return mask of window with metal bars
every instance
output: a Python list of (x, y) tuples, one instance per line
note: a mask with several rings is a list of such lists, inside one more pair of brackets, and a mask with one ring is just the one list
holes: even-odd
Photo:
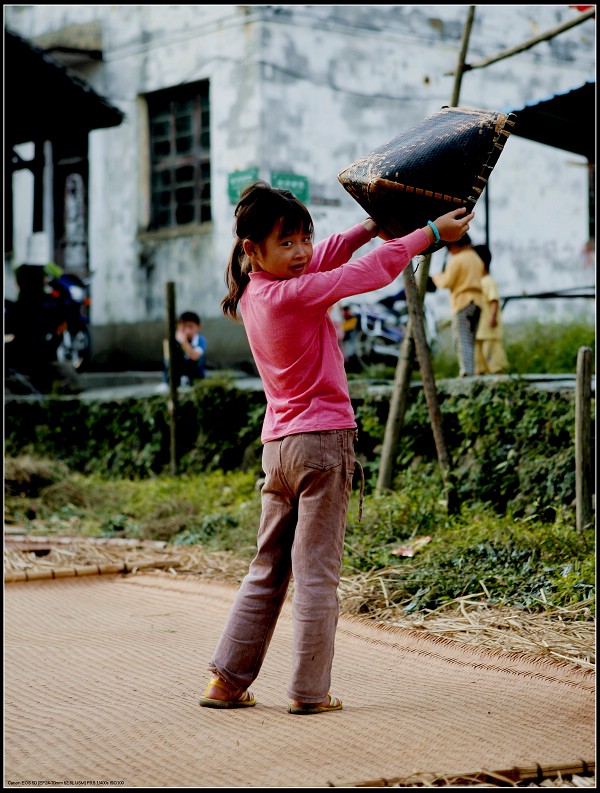
[(209, 106), (209, 81), (202, 81), (198, 83), (160, 91), (147, 96), (150, 137), (151, 185), (151, 216), (149, 228), (155, 230), (211, 221), (210, 117)]

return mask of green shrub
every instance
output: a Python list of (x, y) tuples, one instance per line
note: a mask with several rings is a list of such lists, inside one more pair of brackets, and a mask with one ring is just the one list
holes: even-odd
[[(501, 515), (510, 507), (517, 515), (544, 514), (551, 521), (558, 507), (571, 505), (575, 498), (575, 407), (572, 393), (540, 390), (519, 379), (498, 382), (476, 381), (458, 393), (443, 385), (438, 386), (437, 394), (442, 420), (442, 432), (451, 464), (453, 482), (459, 502), (479, 502), (489, 504)], [(438, 470), (438, 454), (424, 391), (413, 390), (406, 411), (396, 454), (394, 490), (401, 487), (400, 474), (409, 467), (425, 473)], [(365, 470), (367, 493), (375, 489), (389, 405), (387, 401), (378, 397), (364, 400), (355, 407), (359, 430), (361, 461)]]
[[(582, 321), (571, 321), (564, 323), (533, 320), (504, 325), (504, 344), (509, 364), (508, 374), (576, 374), (578, 349), (583, 346), (590, 347), (595, 359), (595, 325)], [(458, 376), (458, 364), (449, 322), (441, 322), (438, 336), (432, 357), (432, 366), (435, 377), (439, 380)]]
[[(16, 457), (30, 452), (41, 457), (55, 458), (83, 473), (101, 472), (107, 476), (136, 478), (152, 476), (170, 470), (170, 419), (167, 394), (141, 399), (129, 398), (90, 402), (74, 398), (46, 398), (41, 401), (10, 399), (5, 406), (5, 454)], [(260, 432), (265, 406), (264, 393), (238, 390), (225, 380), (215, 379), (203, 380), (188, 392), (181, 392), (176, 413), (178, 470), (182, 472), (256, 465), (257, 450), (260, 446)]]
[[(541, 391), (517, 379), (496, 382), (476, 381), (460, 394), (441, 384), (438, 390), (444, 440), (449, 454), (458, 501), (488, 503), (501, 515), (510, 505), (517, 515), (546, 514), (548, 521), (560, 506), (571, 505), (575, 498), (574, 405), (572, 394)], [(29, 453), (42, 458), (54, 459), (84, 474), (98, 473), (113, 479), (137, 479), (157, 476), (170, 470), (170, 435), (167, 397), (89, 403), (82, 400), (49, 398), (41, 402), (10, 400), (5, 405), (6, 429), (5, 456), (16, 457)], [(216, 470), (248, 470), (260, 476), (261, 450), (260, 434), (264, 413), (264, 394), (242, 391), (225, 382), (205, 381), (181, 398), (178, 408), (178, 474), (185, 475)], [(394, 463), (397, 477), (409, 467), (424, 476), (438, 470), (437, 451), (424, 391), (414, 388), (406, 412)], [(375, 488), (389, 406), (389, 399), (378, 394), (353, 400), (359, 431), (359, 456), (365, 472), (367, 493)]]
[(531, 321), (505, 326), (505, 347), (511, 370), (520, 374), (569, 373), (576, 373), (578, 349), (583, 346), (591, 347), (593, 362), (595, 358), (595, 328), (587, 322), (571, 322), (570, 323)]

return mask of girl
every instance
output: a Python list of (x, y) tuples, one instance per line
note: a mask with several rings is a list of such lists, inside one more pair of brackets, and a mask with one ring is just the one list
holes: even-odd
[[(337, 594), (347, 513), (355, 464), (356, 426), (342, 356), (329, 310), (339, 300), (389, 285), (413, 258), (438, 239), (456, 240), (465, 233), (474, 214), (459, 208), (400, 239), (389, 239), (370, 217), (343, 233), (332, 236), (313, 247), (313, 221), (307, 209), (292, 193), (259, 181), (245, 189), (235, 210), (236, 239), (226, 273), (228, 293), (222, 302), (223, 313), (237, 319), (238, 306), (268, 403), (262, 431), (264, 484), (262, 491), (262, 513), (257, 540), (257, 553), (240, 588), (209, 666), (213, 675), (200, 702), (201, 706), (223, 708), (252, 707), (257, 701), (247, 688), (258, 676), (293, 574), (292, 614), (294, 635), (288, 713), (313, 714), (341, 710), (343, 703), (329, 692), (339, 607)], [(350, 262), (354, 252), (377, 235), (387, 241), (362, 257)]]

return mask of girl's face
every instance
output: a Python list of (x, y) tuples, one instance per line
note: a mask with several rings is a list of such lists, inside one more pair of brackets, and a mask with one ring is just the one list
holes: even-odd
[(280, 220), (274, 227), (268, 236), (260, 243), (254, 243), (249, 240), (243, 240), (244, 251), (251, 261), (253, 271), (264, 271), (279, 279), (288, 279), (300, 276), (305, 272), (312, 258), (313, 252), (312, 237), (301, 230), (281, 234), (282, 223)]

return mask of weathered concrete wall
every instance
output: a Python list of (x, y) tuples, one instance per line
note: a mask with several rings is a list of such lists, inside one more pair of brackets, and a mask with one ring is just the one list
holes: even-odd
[[(82, 67), (79, 74), (127, 115), (120, 127), (94, 131), (90, 137), (90, 239), (95, 350), (99, 359), (130, 354), (133, 359), (160, 361), (165, 309), (165, 283), (176, 283), (178, 311), (193, 308), (201, 314), (216, 364), (248, 355), (244, 334), (221, 316), (219, 305), (224, 292), (223, 274), (232, 243), (233, 208), (228, 199), (227, 176), (234, 171), (255, 166), (266, 180), (274, 170), (308, 177), (317, 238), (354, 224), (365, 215), (340, 185), (336, 175), (352, 162), (450, 102), (459, 47), (468, 6), (15, 6), (6, 8), (6, 25), (32, 39), (53, 30), (101, 19), (103, 34), (103, 63)], [(594, 283), (594, 271), (583, 253), (587, 241), (588, 177), (584, 158), (511, 136), (489, 183), (490, 228), (494, 275), (502, 293), (530, 292)], [(147, 138), (144, 93), (202, 79), (210, 81), (213, 222), (177, 233), (145, 231), (148, 219)], [(595, 75), (595, 21), (591, 21), (519, 55), (464, 75), (459, 104), (505, 111), (578, 86)], [(478, 61), (555, 27), (576, 13), (567, 6), (503, 6), (477, 6), (467, 61)], [(531, 314), (574, 310), (591, 314), (591, 300), (579, 307), (517, 301), (507, 308), (506, 321)], [(427, 298), (438, 319), (449, 316), (448, 293), (440, 292)], [(484, 241), (485, 209), (480, 200), (472, 228), (474, 241)], [(433, 255), (432, 272), (442, 268), (443, 251)]]

